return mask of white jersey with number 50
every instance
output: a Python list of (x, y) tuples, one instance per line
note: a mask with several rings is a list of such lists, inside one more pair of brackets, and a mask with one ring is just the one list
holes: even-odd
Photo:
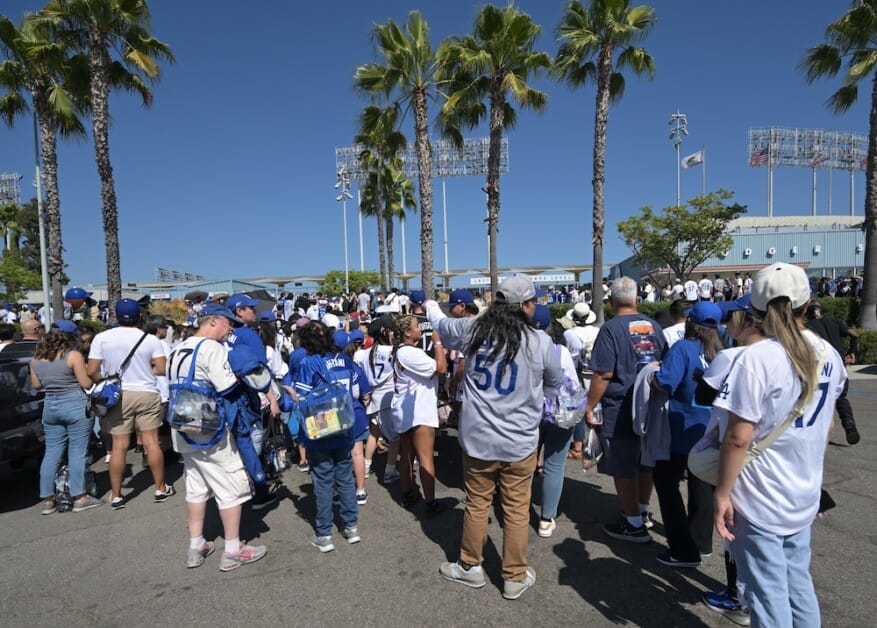
[[(763, 453), (741, 471), (731, 495), (733, 505), (747, 520), (763, 530), (780, 535), (794, 534), (811, 524), (817, 512), (822, 481), (824, 455), (836, 399), (842, 392), (847, 376), (843, 360), (831, 346), (808, 330), (802, 334), (813, 346), (816, 357), (821, 359), (817, 387), (803, 414)], [(800, 393), (800, 384), (782, 346), (773, 338), (746, 348), (733, 365), (714, 402), (714, 407), (724, 409), (755, 425), (754, 442), (760, 442), (779, 423), (785, 420), (793, 408)]]

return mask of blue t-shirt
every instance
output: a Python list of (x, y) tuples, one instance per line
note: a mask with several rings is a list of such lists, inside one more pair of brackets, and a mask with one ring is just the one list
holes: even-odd
[(666, 341), (660, 325), (648, 316), (638, 314), (616, 316), (604, 324), (597, 335), (591, 355), (590, 368), (595, 371), (612, 373), (612, 377), (602, 398), (603, 422), (601, 433), (608, 438), (627, 439), (638, 438), (633, 431), (632, 418), (632, 393), (637, 374), (642, 364), (662, 359), (666, 349)]
[(656, 382), (670, 394), (668, 407), (671, 438), (670, 451), (674, 454), (687, 455), (695, 443), (703, 436), (711, 415), (711, 408), (694, 404), (694, 393), (698, 383), (694, 378), (698, 370), (702, 373), (706, 371), (708, 364), (703, 354), (703, 346), (699, 340), (691, 339), (684, 339), (675, 343), (668, 352), (656, 376)]

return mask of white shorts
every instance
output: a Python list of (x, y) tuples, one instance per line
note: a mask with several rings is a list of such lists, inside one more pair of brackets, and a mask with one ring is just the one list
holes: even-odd
[(213, 495), (219, 509), (227, 509), (242, 504), (251, 499), (251, 489), (248, 475), (236, 447), (230, 442), (228, 434), (221, 444), (209, 450), (182, 454), (184, 461), (184, 475), (186, 490), (186, 501), (192, 503), (204, 503)]

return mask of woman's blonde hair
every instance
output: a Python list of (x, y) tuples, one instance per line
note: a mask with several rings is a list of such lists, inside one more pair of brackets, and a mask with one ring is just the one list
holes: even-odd
[[(795, 313), (792, 309), (790, 299), (783, 297), (772, 300), (768, 303), (763, 325), (766, 335), (775, 338), (783, 347), (801, 384), (801, 397), (805, 404), (809, 402), (816, 388), (818, 376), (816, 356), (810, 343), (803, 336), (798, 326)], [(803, 312), (805, 305), (797, 311)]]

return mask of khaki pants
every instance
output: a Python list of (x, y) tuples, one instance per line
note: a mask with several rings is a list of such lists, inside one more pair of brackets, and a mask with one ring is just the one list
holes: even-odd
[(464, 566), (479, 565), (483, 562), (483, 546), (487, 537), (488, 519), (497, 480), (499, 483), (503, 520), (502, 572), (504, 580), (521, 581), (526, 575), (532, 477), (536, 466), (537, 455), (535, 450), (523, 460), (516, 462), (487, 462), (463, 454), (464, 481), (467, 499), (463, 523), (460, 560)]

